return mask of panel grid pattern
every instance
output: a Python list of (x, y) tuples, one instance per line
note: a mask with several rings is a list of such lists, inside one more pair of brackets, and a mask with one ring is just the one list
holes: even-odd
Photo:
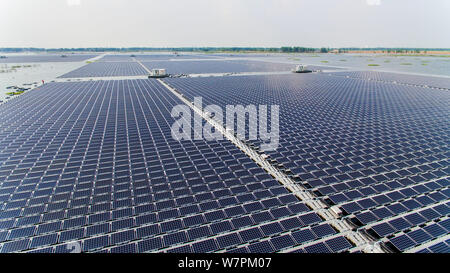
[[(205, 104), (215, 104), (225, 108), (226, 105), (270, 105), (275, 104), (280, 105), (280, 147), (275, 151), (266, 153), (273, 164), (314, 193), (331, 206), (336, 205), (342, 209), (347, 219), (357, 226), (373, 235), (374, 239), (388, 242), (386, 238), (424, 224), (433, 225), (445, 220), (449, 212), (450, 201), (449, 174), (449, 137), (450, 95), (448, 91), (345, 78), (331, 77), (319, 74), (249, 76), (237, 77), (170, 79), (164, 80), (189, 98), (201, 96)], [(390, 232), (377, 232), (375, 224), (380, 224), (386, 230), (386, 222), (399, 215), (406, 223), (393, 227), (389, 222)], [(394, 251), (403, 251), (420, 244), (415, 242), (406, 248), (398, 248), (388, 243)], [(436, 231), (433, 240), (450, 233), (446, 230), (440, 233)], [(262, 142), (250, 141), (251, 145), (257, 149)], [(424, 210), (416, 216), (418, 210)]]
[(72, 78), (95, 77), (99, 77), (122, 76), (131, 76), (146, 75), (147, 71), (140, 65), (136, 62), (93, 62), (61, 76), (58, 78)]
[[(171, 125), (174, 121), (170, 114), (171, 108), (181, 102), (156, 80), (124, 80), (63, 83), (51, 83), (8, 102), (0, 106), (0, 242), (1, 252), (70, 252), (73, 248), (72, 242), (79, 242), (83, 251), (136, 252), (166, 251), (197, 252), (234, 251), (247, 241), (240, 232), (252, 228), (259, 230), (252, 233), (252, 242), (271, 240), (272, 252), (303, 244), (294, 237), (279, 237), (306, 228), (314, 235), (309, 241), (322, 240), (335, 235), (329, 228), (316, 227), (327, 223), (228, 141), (174, 141), (171, 136)], [(254, 247), (247, 247), (245, 251), (252, 251)]]

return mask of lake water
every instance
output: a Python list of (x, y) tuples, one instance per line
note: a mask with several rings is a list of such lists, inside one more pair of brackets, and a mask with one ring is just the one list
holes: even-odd
[(283, 54), (283, 56), (275, 56), (267, 57), (274, 60), (285, 61), (302, 64), (321, 65), (344, 67), (351, 69), (385, 71), (422, 74), (442, 76), (450, 76), (450, 56), (445, 57), (423, 56), (389, 56), (381, 54)]
[[(16, 63), (0, 64), (0, 100), (4, 100), (7, 96), (6, 93), (13, 91), (5, 88), (10, 86), (31, 87), (23, 84), (29, 84), (35, 82), (41, 84), (42, 80), (49, 82), (57, 77), (82, 66), (86, 64), (85, 62), (59, 62), (55, 63)], [(18, 67), (14, 69), (13, 67)]]

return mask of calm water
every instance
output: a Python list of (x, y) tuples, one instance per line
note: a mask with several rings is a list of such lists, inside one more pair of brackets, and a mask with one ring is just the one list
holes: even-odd
[[(85, 62), (71, 62), (65, 63), (60, 62), (56, 63), (20, 63), (0, 64), (0, 100), (5, 100), (6, 93), (13, 90), (6, 89), (6, 87), (11, 86), (30, 87), (23, 84), (38, 82), (40, 85), (42, 80), (48, 82), (63, 74), (73, 70), (86, 64)], [(20, 66), (15, 69), (11, 69), (15, 66)]]
[[(394, 72), (413, 73), (432, 75), (450, 76), (450, 56), (446, 57), (433, 57), (423, 56), (419, 57), (413, 56), (388, 56), (381, 54), (284, 54), (283, 56), (275, 57), (267, 57), (276, 60), (298, 63), (346, 67), (351, 69), (366, 70), (390, 71)], [(369, 66), (369, 64), (374, 65), (378, 66)]]

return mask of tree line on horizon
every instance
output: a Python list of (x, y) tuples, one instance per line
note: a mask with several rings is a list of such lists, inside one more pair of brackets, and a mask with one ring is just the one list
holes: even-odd
[(343, 48), (332, 48), (324, 47), (320, 48), (283, 46), (284, 47), (215, 47), (138, 47), (117, 48), (113, 47), (76, 48), (36, 48), (32, 47), (22, 48), (0, 48), (0, 52), (12, 53), (27, 52), (125, 52), (148, 51), (153, 51), (157, 52), (162, 51), (198, 52), (214, 53), (215, 52), (265, 52), (269, 53), (273, 52), (290, 53), (321, 53), (336, 52), (343, 53), (351, 51), (381, 51), (387, 53), (417, 53), (429, 51), (450, 51), (450, 48), (388, 48), (384, 47), (366, 48), (353, 47)]

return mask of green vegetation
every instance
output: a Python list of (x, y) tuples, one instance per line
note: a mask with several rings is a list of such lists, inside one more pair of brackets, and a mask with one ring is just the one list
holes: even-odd
[(341, 59), (340, 61), (344, 62), (348, 60), (345, 59)]
[(307, 53), (316, 52), (316, 50), (315, 48), (297, 47), (281, 47), (280, 50), (281, 52), (286, 53)]
[(390, 63), (390, 60), (385, 60), (384, 63)]
[(400, 63), (400, 65), (412, 65), (412, 63)]
[(378, 64), (368, 64), (368, 66), (381, 66)]
[(7, 92), (6, 94), (11, 96), (18, 95), (19, 95), (25, 92), (26, 91), (17, 91), (13, 92)]
[(329, 61), (323, 60), (320, 62), (325, 63), (329, 63)]

